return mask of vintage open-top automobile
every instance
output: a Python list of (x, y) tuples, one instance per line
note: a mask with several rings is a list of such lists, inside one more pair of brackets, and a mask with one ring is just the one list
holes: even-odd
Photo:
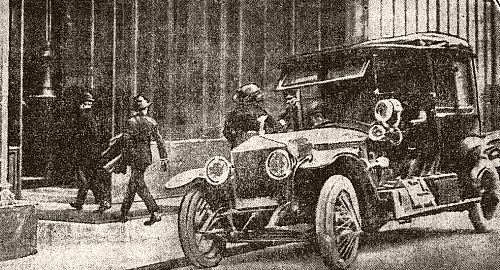
[[(369, 41), (344, 48), (333, 48), (287, 58), (281, 65), (282, 75), (276, 90), (295, 97), (295, 130), (272, 134), (256, 134), (231, 150), (230, 160), (217, 155), (206, 162), (206, 166), (174, 177), (176, 183), (190, 184), (180, 206), (178, 226), (181, 245), (186, 256), (196, 267), (213, 267), (221, 261), (226, 243), (248, 242), (253, 244), (309, 241), (316, 245), (326, 265), (333, 269), (346, 269), (356, 261), (360, 236), (365, 232), (374, 232), (389, 221), (409, 222), (412, 218), (448, 211), (467, 211), (473, 226), (479, 232), (487, 231), (489, 222), (494, 216), (499, 196), (499, 135), (495, 132), (481, 133), (481, 121), (474, 69), (474, 54), (465, 41), (455, 37), (434, 33), (422, 33), (399, 37)], [(311, 119), (319, 115), (324, 121), (313, 124)], [(194, 177), (178, 180), (188, 174)]]

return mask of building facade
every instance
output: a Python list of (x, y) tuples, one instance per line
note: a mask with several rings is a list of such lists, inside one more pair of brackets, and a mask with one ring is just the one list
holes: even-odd
[[(104, 138), (119, 133), (125, 120), (129, 116), (131, 98), (138, 93), (149, 95), (154, 103), (153, 113), (160, 125), (163, 136), (181, 153), (199, 142), (218, 141), (227, 112), (231, 107), (231, 96), (239, 85), (250, 82), (258, 83), (268, 94), (269, 110), (278, 114), (282, 97), (272, 93), (279, 76), (278, 64), (280, 58), (334, 46), (342, 46), (376, 38), (431, 31), (457, 35), (469, 41), (477, 55), (476, 61), (479, 92), (484, 104), (498, 106), (488, 97), (499, 82), (499, 10), (496, 1), (489, 0), (184, 0), (40, 0), (35, 1), (13, 0), (2, 2), (1, 32), (2, 50), (2, 160), (7, 156), (8, 146), (18, 147), (20, 151), (21, 177), (28, 182), (58, 185), (65, 182), (71, 171), (68, 161), (71, 157), (70, 125), (74, 92), (89, 89), (97, 100), (96, 108)], [(179, 166), (179, 170), (200, 165), (201, 161), (189, 162), (183, 162), (191, 165)], [(205, 142), (201, 152), (210, 148)], [(487, 118), (495, 119), (493, 115), (482, 114)], [(492, 123), (485, 130), (497, 127)], [(2, 163), (2, 173), (8, 164)]]

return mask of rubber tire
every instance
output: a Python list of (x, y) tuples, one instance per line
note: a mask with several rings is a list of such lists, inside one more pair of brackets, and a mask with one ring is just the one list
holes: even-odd
[[(469, 218), (475, 230), (480, 233), (484, 233), (490, 231), (490, 221), (494, 218), (495, 214), (498, 204), (498, 198), (494, 195), (498, 193), (497, 189), (500, 188), (499, 178), (498, 173), (495, 168), (495, 170), (488, 170), (489, 173), (484, 173), (481, 175), (487, 179), (490, 178), (490, 182), (481, 178), (481, 183), (489, 183), (484, 185), (487, 190), (482, 191), (482, 200), (478, 202), (471, 205), (468, 210)], [(484, 210), (488, 211), (485, 218)], [(491, 179), (493, 179), (494, 183), (490, 183)], [(493, 201), (492, 205), (489, 204)]]
[(348, 269), (356, 260), (358, 254), (359, 242), (359, 234), (355, 238), (354, 246), (350, 257), (346, 260), (342, 259), (337, 247), (336, 241), (332, 241), (333, 229), (333, 224), (329, 224), (335, 219), (334, 215), (335, 209), (333, 209), (337, 199), (341, 193), (347, 193), (350, 199), (352, 207), (358, 220), (357, 226), (358, 234), (361, 230), (361, 219), (359, 210), (359, 206), (355, 190), (350, 180), (344, 176), (338, 175), (334, 175), (325, 182), (321, 191), (316, 210), (316, 231), (318, 248), (325, 264), (332, 269)]
[(178, 226), (179, 238), (183, 252), (189, 261), (195, 266), (199, 268), (207, 268), (217, 266), (222, 259), (226, 244), (222, 239), (214, 239), (211, 250), (213, 250), (214, 256), (209, 257), (201, 251), (196, 240), (194, 225), (194, 221), (198, 203), (204, 199), (204, 193), (199, 187), (192, 187), (186, 194), (181, 201), (178, 220)]
[(476, 232), (483, 233), (487, 232), (490, 230), (489, 226), (489, 222), (484, 216), (481, 204), (480, 202), (471, 205), (468, 211), (468, 215), (471, 222)]

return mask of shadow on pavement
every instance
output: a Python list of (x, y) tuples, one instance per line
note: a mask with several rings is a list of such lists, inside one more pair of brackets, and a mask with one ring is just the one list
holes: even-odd
[(378, 246), (389, 245), (393, 246), (398, 245), (403, 245), (414, 242), (424, 240), (428, 240), (438, 238), (445, 236), (472, 235), (477, 233), (471, 229), (440, 229), (418, 228), (400, 228), (402, 229), (397, 229), (379, 232), (369, 233), (363, 234), (360, 241), (361, 249), (368, 248), (373, 248)]
[[(367, 253), (385, 253), (388, 246), (394, 251), (403, 246), (426, 245), (421, 243), (427, 243), (435, 241), (443, 237), (471, 236), (478, 235), (473, 229), (442, 229), (420, 228), (402, 228), (397, 229), (372, 233), (367, 233), (362, 236), (360, 242), (360, 254)], [(252, 263), (270, 261), (284, 261), (300, 259), (312, 259), (321, 261), (321, 259), (317, 254), (313, 245), (308, 243), (291, 243), (291, 244), (263, 246), (253, 245), (247, 244), (227, 249), (222, 262), (223, 265), (230, 264), (232, 260), (237, 260), (238, 264)], [(155, 264), (136, 269), (144, 270), (155, 269), (171, 269), (189, 267), (190, 263), (184, 258), (174, 260)], [(230, 257), (252, 252), (257, 252), (246, 256), (235, 258)], [(376, 263), (373, 259), (368, 259), (371, 264)], [(386, 269), (384, 265), (380, 265), (381, 269)], [(315, 267), (321, 267), (316, 264)], [(425, 255), (424, 258), (429, 255)]]

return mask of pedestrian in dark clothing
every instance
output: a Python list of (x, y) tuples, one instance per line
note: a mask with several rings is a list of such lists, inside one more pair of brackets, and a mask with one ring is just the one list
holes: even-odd
[(229, 142), (232, 149), (250, 137), (257, 134), (272, 133), (279, 131), (281, 127), (267, 112), (261, 105), (263, 101), (263, 95), (259, 87), (255, 84), (248, 84), (241, 87), (233, 97), (233, 101), (236, 103), (236, 107), (227, 115), (223, 132), (224, 136)]
[(77, 195), (76, 200), (69, 204), (78, 210), (81, 210), (88, 192), (89, 188), (100, 205), (97, 212), (103, 212), (111, 207), (109, 202), (106, 197), (101, 181), (102, 170), (100, 160), (100, 154), (98, 132), (96, 118), (92, 110), (92, 105), (94, 101), (92, 95), (88, 92), (84, 92), (80, 98), (79, 109), (75, 123), (76, 125), (74, 138), (75, 152), (75, 165), (78, 179), (80, 184)]
[(154, 119), (147, 115), (149, 107), (151, 103), (143, 95), (139, 95), (134, 98), (134, 103), (136, 114), (127, 120), (125, 129), (123, 133), (123, 137), (125, 144), (123, 156), (124, 160), (131, 168), (131, 175), (126, 193), (121, 208), (122, 218), (122, 222), (126, 222), (129, 218), (128, 214), (134, 199), (136, 193), (141, 197), (151, 215), (149, 220), (143, 224), (147, 226), (161, 220), (161, 215), (159, 212), (159, 208), (146, 185), (144, 178), (144, 173), (148, 166), (152, 164), (152, 156), (150, 144), (152, 140), (156, 141), (163, 168), (165, 166), (166, 150), (165, 144), (159, 132), (157, 123)]

